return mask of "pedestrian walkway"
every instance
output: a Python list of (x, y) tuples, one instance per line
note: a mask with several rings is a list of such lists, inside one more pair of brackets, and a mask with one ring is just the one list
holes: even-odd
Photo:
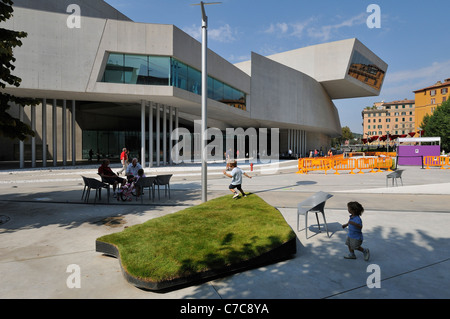
[[(0, 298), (128, 298), (149, 299), (184, 298), (221, 299), (359, 298), (449, 298), (450, 270), (449, 235), (450, 214), (448, 209), (450, 170), (425, 170), (415, 167), (404, 167), (403, 186), (386, 188), (386, 173), (355, 175), (296, 174), (296, 161), (284, 161), (275, 168), (256, 164), (252, 173), (254, 178), (244, 180), (244, 189), (259, 196), (278, 209), (297, 234), (297, 254), (291, 259), (165, 293), (156, 293), (137, 289), (123, 278), (118, 260), (95, 252), (95, 239), (103, 235), (120, 231), (127, 227), (201, 203), (200, 169), (198, 165), (146, 169), (146, 175), (170, 171), (174, 174), (171, 184), (171, 199), (163, 198), (156, 202), (108, 203), (103, 199), (95, 205), (81, 202), (82, 183), (81, 175), (96, 176), (96, 165), (61, 169), (8, 170), (0, 172), (0, 272), (2, 276)], [(345, 231), (340, 226), (348, 220), (346, 202), (357, 199), (366, 209), (363, 215), (365, 245), (371, 249), (371, 259), (367, 263), (360, 254), (356, 260), (346, 260)], [(330, 192), (334, 195), (326, 204), (325, 211), (331, 237), (319, 232), (312, 215), (306, 240), (304, 230), (296, 230), (296, 204), (318, 191)], [(229, 179), (222, 176), (223, 164), (208, 166), (208, 200), (228, 193)], [(70, 265), (76, 265), (80, 271), (80, 288), (70, 288), (68, 284)], [(242, 164), (243, 168), (250, 172), (249, 165)]]

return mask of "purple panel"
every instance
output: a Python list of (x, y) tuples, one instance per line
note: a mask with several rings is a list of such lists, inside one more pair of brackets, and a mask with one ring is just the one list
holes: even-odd
[(422, 156), (440, 156), (440, 145), (398, 145), (398, 165), (415, 165), (422, 166)]

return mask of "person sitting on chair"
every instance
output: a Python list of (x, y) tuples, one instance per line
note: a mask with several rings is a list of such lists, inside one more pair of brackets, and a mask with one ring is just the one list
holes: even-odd
[(109, 166), (110, 162), (108, 159), (104, 159), (101, 166), (98, 169), (98, 173), (102, 178), (104, 182), (108, 183), (113, 185), (113, 194), (114, 198), (117, 197), (116, 190), (118, 183), (123, 184), (126, 182), (125, 179), (121, 178), (114, 173)]

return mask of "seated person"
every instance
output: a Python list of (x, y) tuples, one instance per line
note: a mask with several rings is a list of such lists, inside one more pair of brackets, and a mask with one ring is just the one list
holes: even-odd
[(98, 169), (98, 174), (103, 178), (101, 179), (105, 182), (113, 185), (113, 192), (114, 192), (113, 196), (117, 198), (116, 189), (118, 184), (124, 184), (125, 180), (124, 179), (119, 177), (113, 172), (109, 166), (110, 162), (108, 159), (104, 159), (101, 166)]
[(135, 177), (138, 176), (138, 170), (141, 169), (142, 169), (142, 167), (138, 162), (137, 158), (133, 158), (132, 162), (129, 164), (127, 168), (126, 173), (128, 180), (134, 180)]
[[(144, 173), (144, 171), (142, 168), (138, 170), (138, 174), (135, 179), (135, 182), (136, 184), (139, 179), (139, 178), (144, 177), (146, 177)], [(139, 196), (141, 195), (141, 190), (139, 185), (135, 185), (136, 189), (136, 195)]]

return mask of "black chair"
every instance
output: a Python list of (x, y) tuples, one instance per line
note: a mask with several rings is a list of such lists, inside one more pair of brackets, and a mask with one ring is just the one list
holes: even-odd
[(85, 177), (88, 187), (87, 186), (87, 191), (85, 195), (85, 202), (87, 203), (89, 200), (90, 194), (90, 190), (95, 188), (96, 192), (94, 202), (95, 204), (98, 196), (100, 201), (101, 199), (101, 192), (102, 188), (108, 189), (107, 190), (107, 200), (109, 204), (109, 197), (110, 193), (109, 186), (106, 184), (98, 180), (93, 178), (89, 178)]
[(397, 170), (391, 173), (386, 176), (386, 187), (388, 187), (388, 180), (391, 179), (392, 179), (392, 186), (394, 186), (394, 180), (397, 187), (398, 185), (397, 179), (399, 178), (401, 182), (402, 186), (403, 186), (402, 178), (402, 174), (403, 170)]
[(167, 197), (167, 192), (168, 190), (169, 198), (170, 200), (170, 180), (173, 175), (174, 174), (168, 174), (166, 175), (158, 175), (156, 176), (155, 185), (159, 186), (158, 187), (158, 199), (160, 199), (160, 186), (164, 186), (165, 188), (165, 197)]
[(90, 188), (88, 178), (87, 178), (83, 176), (81, 176), (83, 179), (84, 185), (84, 187), (81, 198), (82, 201), (85, 196), (85, 193), (87, 197), (87, 192), (85, 191), (90, 191)]
[(156, 179), (156, 177), (140, 177), (138, 181), (135, 184), (135, 186), (139, 187), (140, 191), (141, 203), (143, 203), (143, 194), (144, 188), (148, 188), (149, 194), (149, 200), (151, 196), (154, 202), (154, 186)]

